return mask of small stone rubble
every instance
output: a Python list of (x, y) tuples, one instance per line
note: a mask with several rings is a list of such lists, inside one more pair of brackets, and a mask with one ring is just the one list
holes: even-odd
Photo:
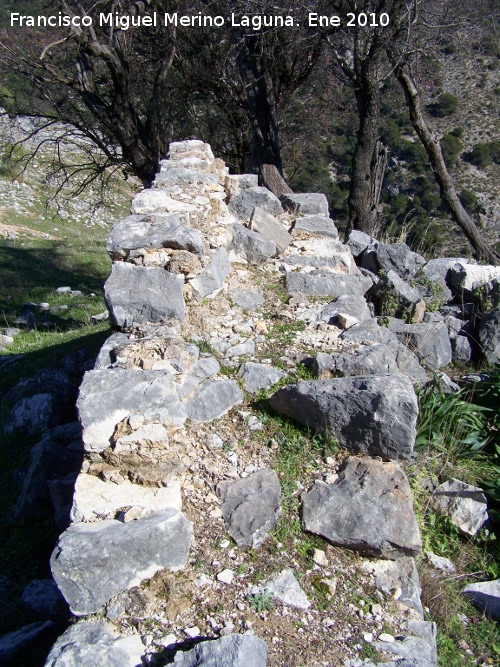
[[(115, 225), (106, 242), (113, 266), (105, 287), (106, 302), (115, 332), (103, 345), (94, 368), (86, 371), (76, 404), (82, 432), (50, 445), (45, 439), (35, 453), (21, 504), (25, 508), (50, 487), (63, 532), (51, 558), (52, 574), (60, 592), (75, 616), (89, 617), (71, 626), (56, 642), (45, 665), (161, 664), (163, 650), (175, 665), (281, 666), (307, 653), (310, 665), (374, 665), (359, 658), (359, 641), (371, 642), (390, 664), (436, 667), (435, 626), (424, 622), (415, 560), (422, 548), (408, 481), (397, 460), (413, 456), (417, 405), (414, 386), (429, 381), (428, 371), (478, 353), (477, 339), (492, 360), (498, 352), (494, 309), (476, 324), (471, 310), (461, 305), (480, 284), (493, 298), (498, 291), (498, 274), (460, 259), (426, 260), (402, 244), (386, 245), (356, 231), (342, 244), (323, 194), (289, 194), (281, 202), (250, 175), (232, 176), (203, 141), (173, 142), (152, 187), (134, 197), (130, 216)], [(320, 457), (294, 488), (285, 488), (272, 466), (282, 442), (257, 440), (268, 416), (254, 410), (264, 395), (276, 413), (335, 440), (356, 456)], [(279, 540), (284, 502), (297, 508), (291, 522), (325, 539), (306, 572)], [(27, 428), (33, 416), (58, 408), (53, 393), (40, 390), (19, 399), (6, 423), (13, 430)], [(42, 477), (52, 456), (64, 447), (78, 453), (53, 480)], [(367, 613), (349, 598), (347, 582), (354, 582), (359, 597), (368, 586), (380, 601)], [(316, 595), (345, 606), (344, 618), (319, 612)], [(441, 286), (441, 298), (429, 288), (429, 280)], [(52, 421), (42, 424), (56, 440)], [(354, 560), (338, 546), (361, 554)], [(254, 571), (257, 557), (264, 571)]]

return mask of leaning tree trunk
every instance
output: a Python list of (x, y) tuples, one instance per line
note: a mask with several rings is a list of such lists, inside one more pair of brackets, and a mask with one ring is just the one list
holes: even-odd
[(375, 152), (374, 165), (372, 171), (373, 176), (372, 179), (371, 205), (371, 209), (374, 215), (376, 216), (378, 212), (378, 208), (380, 201), (384, 177), (387, 164), (387, 147), (379, 140), (376, 145)]
[(359, 115), (359, 126), (356, 145), (352, 163), (350, 190), (348, 199), (349, 217), (346, 232), (346, 237), (353, 229), (372, 234), (377, 216), (377, 208), (378, 202), (374, 203), (374, 162), (378, 139), (380, 109), (379, 94), (379, 84), (374, 71), (368, 70), (361, 74), (359, 85), (355, 88), (355, 92)]
[(460, 201), (445, 163), (439, 141), (435, 139), (429, 130), (422, 112), (418, 90), (416, 85), (411, 76), (402, 66), (396, 70), (396, 75), (405, 95), (413, 127), (426, 151), (439, 188), (442, 199), (446, 204), (454, 218), (473, 247), (476, 254), (492, 264), (500, 264), (500, 256), (485, 240)]

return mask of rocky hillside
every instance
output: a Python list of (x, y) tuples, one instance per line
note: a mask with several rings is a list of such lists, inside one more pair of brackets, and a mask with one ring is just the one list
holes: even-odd
[[(31, 429), (42, 433), (23, 481), (15, 513), (23, 517), (47, 494), (62, 532), (49, 560), (53, 579), (34, 580), (25, 588), (21, 602), (40, 620), (0, 638), (0, 649), (11, 662), (31, 643), (59, 634), (45, 661), (46, 666), (111, 664), (320, 666), (372, 667), (377, 664), (430, 667), (438, 664), (435, 624), (425, 616), (417, 567), (422, 570), (424, 558), (415, 482), (423, 470), (414, 455), (418, 406), (415, 388), (428, 382), (432, 371), (485, 354), (491, 363), (498, 363), (499, 269), (474, 265), (459, 257), (428, 261), (402, 244), (387, 245), (354, 231), (347, 245), (340, 243), (323, 194), (288, 195), (280, 202), (251, 176), (231, 176), (206, 143), (189, 141), (172, 144), (152, 187), (134, 196), (129, 217), (114, 225), (106, 243), (113, 265), (105, 287), (105, 300), (114, 333), (105, 342), (92, 369), (88, 363), (77, 398), (78, 422), (61, 409), (62, 397), (72, 395), (62, 375), (19, 392), (6, 415), (5, 430), (11, 437)], [(432, 474), (425, 483), (427, 502), (471, 540), (487, 522), (486, 499), (480, 488), (452, 478), (438, 484)], [(495, 612), (488, 582), (469, 585), (464, 593), (480, 608)], [(439, 582), (454, 571), (452, 562), (426, 550), (426, 569)], [(493, 307), (479, 320), (474, 304), (478, 287)], [(468, 645), (462, 649), (464, 664), (482, 664)], [(457, 388), (444, 373), (440, 378), (447, 392)]]

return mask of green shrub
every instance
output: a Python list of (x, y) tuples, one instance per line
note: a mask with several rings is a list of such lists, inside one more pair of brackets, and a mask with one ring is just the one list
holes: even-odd
[(484, 143), (478, 143), (473, 149), (467, 156), (468, 161), (476, 166), (481, 169), (489, 165), (491, 161), (491, 149), (490, 144)]
[(408, 163), (408, 168), (412, 171), (419, 174), (425, 173), (428, 165), (428, 159), (426, 151), (419, 142), (413, 142), (406, 140), (402, 140), (401, 144), (400, 157)]
[(495, 140), (491, 142), (490, 141), (489, 147), (490, 145), (490, 153), (492, 161), (496, 163), (496, 164), (500, 164), (500, 142), (499, 140)]
[(463, 148), (463, 144), (458, 137), (450, 133), (443, 136), (440, 143), (444, 158), (448, 166), (451, 167), (455, 165), (460, 154)]
[(473, 192), (466, 189), (462, 189), (459, 196), (462, 203), (466, 210), (470, 213), (476, 213), (479, 209), (478, 198)]
[(464, 131), (463, 127), (457, 126), (459, 127), (454, 128), (449, 134), (460, 139), (461, 139), (464, 133)]
[(443, 118), (452, 115), (458, 111), (458, 98), (450, 93), (443, 93), (436, 103), (428, 105), (427, 109), (434, 117)]
[(443, 53), (447, 55), (449, 55), (453, 54), (457, 51), (457, 47), (456, 46), (453, 42), (448, 42), (443, 49)]

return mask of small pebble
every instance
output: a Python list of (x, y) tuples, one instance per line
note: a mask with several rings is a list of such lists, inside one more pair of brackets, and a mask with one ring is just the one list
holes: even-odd
[(196, 626), (195, 626), (188, 628), (184, 629), (185, 634), (190, 637), (194, 639), (194, 638), (199, 636), (200, 634), (200, 629)]
[(233, 581), (234, 577), (234, 573), (231, 569), (226, 569), (218, 574), (217, 576), (217, 580), (228, 585), (230, 585)]

